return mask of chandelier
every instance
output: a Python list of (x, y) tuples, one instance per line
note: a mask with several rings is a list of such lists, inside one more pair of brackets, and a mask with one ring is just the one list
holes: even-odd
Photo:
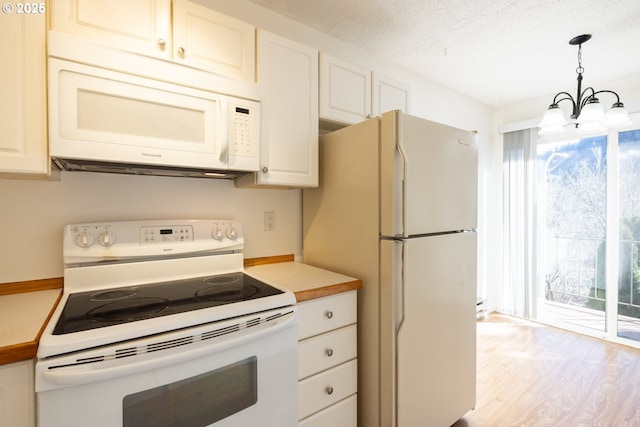
[[(574, 124), (579, 132), (600, 132), (612, 127), (625, 126), (631, 124), (628, 113), (616, 92), (609, 90), (603, 90), (595, 91), (591, 86), (582, 91), (582, 82), (584, 70), (582, 66), (582, 44), (591, 38), (591, 34), (583, 34), (570, 39), (569, 44), (578, 46), (577, 89), (576, 98), (567, 92), (560, 92), (556, 94), (551, 105), (545, 113), (539, 127), (539, 135), (550, 135), (563, 133), (567, 124)], [(597, 96), (605, 93), (615, 96), (616, 101), (606, 113)], [(563, 112), (559, 107), (558, 103), (569, 100), (572, 104), (571, 121), (567, 120)]]

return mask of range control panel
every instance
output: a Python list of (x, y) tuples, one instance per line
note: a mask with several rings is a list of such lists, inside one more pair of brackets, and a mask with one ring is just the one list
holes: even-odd
[(63, 245), (64, 264), (118, 260), (147, 257), (166, 257), (203, 252), (225, 252), (242, 250), (244, 242), (242, 224), (232, 220), (177, 220), (121, 221), (66, 225), (64, 230)]
[(190, 225), (183, 225), (181, 226), (144, 226), (140, 228), (140, 243), (144, 244), (148, 243), (169, 242), (178, 242), (193, 241), (193, 227)]

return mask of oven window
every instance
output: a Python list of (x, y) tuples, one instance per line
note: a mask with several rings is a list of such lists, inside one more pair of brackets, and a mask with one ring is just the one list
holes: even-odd
[(176, 382), (126, 396), (123, 400), (123, 427), (205, 427), (253, 405), (257, 402), (257, 358), (254, 356), (207, 373)]

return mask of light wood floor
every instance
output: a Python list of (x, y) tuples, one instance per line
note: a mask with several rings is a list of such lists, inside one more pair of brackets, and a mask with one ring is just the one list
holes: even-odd
[(451, 427), (636, 427), (640, 426), (640, 350), (498, 314), (491, 314), (483, 321), (478, 322), (478, 367), (476, 408)]

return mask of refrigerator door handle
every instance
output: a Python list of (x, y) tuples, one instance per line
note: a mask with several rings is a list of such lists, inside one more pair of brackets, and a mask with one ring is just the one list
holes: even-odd
[(400, 366), (400, 357), (398, 356), (399, 342), (399, 334), (405, 320), (405, 283), (407, 270), (408, 250), (408, 246), (406, 241), (401, 239), (394, 242), (401, 245), (401, 249), (399, 255), (400, 259), (398, 265), (400, 266), (399, 270), (398, 284), (395, 289), (395, 295), (392, 296), (395, 300), (395, 308), (396, 316), (395, 320), (394, 353), (394, 390), (395, 408), (393, 416), (393, 427), (399, 426), (399, 418), (398, 409), (400, 404), (398, 392), (399, 388)]
[(399, 130), (400, 126), (398, 126), (398, 135), (396, 135), (396, 146), (401, 158), (402, 174), (402, 181), (401, 185), (402, 197), (401, 196), (402, 204), (401, 208), (402, 210), (402, 237), (408, 237), (407, 223), (408, 217), (407, 219), (408, 213), (407, 205), (408, 191), (407, 187), (408, 185), (407, 173), (408, 165), (408, 158), (403, 146), (402, 147), (401, 138), (399, 134)]
[(400, 254), (401, 258), (399, 265), (401, 266), (399, 274), (398, 287), (398, 294), (394, 296), (397, 298), (396, 307), (396, 325), (395, 332), (397, 336), (405, 320), (405, 275), (407, 268), (407, 259), (408, 259), (406, 251), (408, 246), (405, 241), (401, 240), (398, 242), (402, 245)]

